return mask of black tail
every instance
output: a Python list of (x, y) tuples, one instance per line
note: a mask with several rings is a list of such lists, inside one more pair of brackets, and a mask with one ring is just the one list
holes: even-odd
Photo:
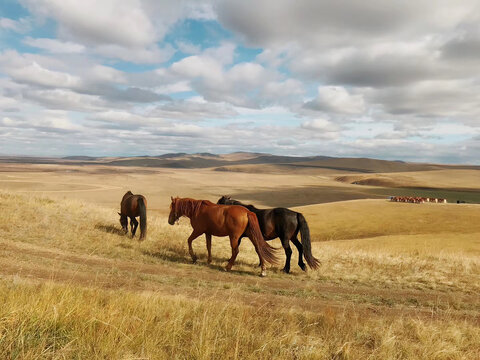
[(248, 211), (247, 215), (248, 219), (248, 225), (246, 229), (246, 234), (254, 244), (256, 244), (260, 254), (259, 254), (263, 259), (265, 261), (271, 264), (278, 264), (278, 259), (275, 253), (276, 249), (268, 244), (265, 240), (260, 230), (259, 224), (256, 215), (252, 212)]
[(147, 211), (145, 203), (142, 197), (138, 199), (138, 204), (140, 215), (140, 235), (139, 240), (141, 241), (145, 239), (147, 232)]
[(304, 217), (301, 213), (297, 213), (298, 226), (301, 234), (301, 244), (302, 242), (304, 256), (307, 263), (312, 269), (317, 269), (320, 264), (319, 260), (315, 258), (312, 254), (311, 247), (310, 234), (308, 225)]

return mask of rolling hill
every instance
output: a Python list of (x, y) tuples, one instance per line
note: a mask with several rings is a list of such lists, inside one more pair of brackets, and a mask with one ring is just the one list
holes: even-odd
[(323, 156), (296, 157), (292, 156), (281, 156), (269, 154), (239, 152), (241, 153), (223, 154), (199, 153), (195, 154), (179, 153), (173, 153), (154, 156), (119, 157), (105, 157), (71, 156), (60, 158), (36, 157), (0, 157), (0, 162), (9, 163), (46, 164), (96, 165), (137, 167), (180, 168), (190, 169), (203, 168), (215, 168), (219, 171), (244, 171), (248, 172), (261, 171), (263, 165), (271, 165), (276, 167), (278, 171), (307, 169), (311, 170), (320, 169), (326, 169), (343, 172), (369, 173), (390, 172), (388, 173), (449, 169), (480, 169), (480, 166), (427, 164), (362, 158), (339, 158)]

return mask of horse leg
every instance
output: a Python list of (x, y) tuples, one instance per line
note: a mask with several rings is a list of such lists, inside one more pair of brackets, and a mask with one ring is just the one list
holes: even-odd
[(230, 240), (232, 251), (232, 255), (228, 262), (228, 263), (225, 269), (226, 271), (230, 271), (232, 267), (239, 252), (238, 246), (239, 247), (238, 241), (238, 237), (232, 236), (230, 236)]
[(135, 217), (131, 217), (131, 224), (132, 238), (134, 237), (138, 226), (138, 222)]
[(212, 261), (211, 252), (211, 240), (212, 236), (210, 234), (206, 234), (206, 244), (208, 255), (207, 262), (209, 265)]
[(192, 259), (192, 262), (196, 264), (197, 258), (193, 250), (192, 243), (196, 238), (202, 234), (203, 233), (199, 233), (194, 229), (191, 235), (189, 236), (188, 241), (189, 253)]
[(282, 245), (285, 251), (286, 256), (286, 260), (285, 265), (282, 271), (288, 274), (290, 271), (290, 261), (292, 253), (292, 251), (290, 247), (289, 240), (287, 237), (282, 237), (281, 240)]
[(291, 240), (298, 250), (299, 256), (298, 264), (300, 268), (304, 271), (308, 270), (307, 269), (305, 264), (303, 261), (303, 247), (295, 234), (291, 239)]

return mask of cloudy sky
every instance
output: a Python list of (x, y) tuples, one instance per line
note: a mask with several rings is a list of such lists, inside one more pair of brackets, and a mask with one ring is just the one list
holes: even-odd
[(361, 156), (412, 161), (480, 164), (480, 1), (381, 0), (355, 1), (283, 0), (243, 1), (71, 0), (1, 0), (0, 5), (0, 154), (61, 156), (70, 155), (155, 155), (170, 152), (215, 152), (251, 151), (290, 155)]

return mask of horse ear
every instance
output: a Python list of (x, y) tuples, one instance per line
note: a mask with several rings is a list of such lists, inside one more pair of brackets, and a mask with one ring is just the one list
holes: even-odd
[(173, 203), (174, 198), (173, 200), (173, 196), (171, 196), (171, 200)]
[(122, 214), (120, 212), (116, 212), (119, 213), (117, 214), (121, 216)]

